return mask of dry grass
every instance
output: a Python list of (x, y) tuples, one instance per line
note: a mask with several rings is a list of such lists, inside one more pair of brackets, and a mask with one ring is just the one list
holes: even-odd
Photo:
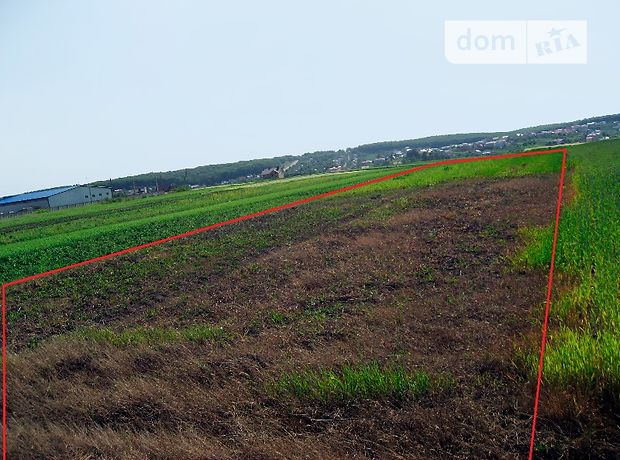
[(215, 456), (222, 455), (217, 438), (230, 432), (235, 413), (221, 413), (221, 406), (232, 406), (250, 396), (238, 385), (240, 381), (260, 372), (260, 365), (247, 356), (228, 362), (215, 363), (202, 360), (199, 346), (188, 347), (177, 344), (152, 348), (142, 345), (121, 348), (108, 344), (86, 341), (58, 341), (44, 345), (41, 349), (10, 357), (9, 362), (9, 453), (11, 458), (38, 458), (47, 457), (66, 458), (74, 453), (87, 458), (173, 458), (201, 458), (206, 449)]

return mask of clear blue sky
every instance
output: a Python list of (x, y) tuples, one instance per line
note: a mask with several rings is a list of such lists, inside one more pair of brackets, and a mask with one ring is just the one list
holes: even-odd
[[(545, 123), (619, 112), (618, 1), (521, 1), (517, 2), (357, 0), (260, 1), (0, 0), (0, 195), (144, 172), (166, 170), (261, 157), (347, 147), (375, 141), (403, 139), (443, 133), (504, 130)], [(449, 19), (584, 19), (589, 21), (589, 64), (579, 66), (459, 66), (448, 63), (443, 55), (443, 21)]]

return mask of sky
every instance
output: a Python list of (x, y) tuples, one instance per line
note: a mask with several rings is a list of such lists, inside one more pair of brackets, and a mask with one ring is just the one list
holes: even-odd
[[(477, 0), (420, 2), (409, 0), (260, 0), (193, 1), (131, 0), (0, 0), (0, 196), (55, 186), (82, 183), (153, 171), (162, 171), (280, 155), (350, 147), (366, 143), (459, 132), (499, 131), (620, 112), (617, 19), (620, 15), (620, 3), (607, 1), (544, 1), (494, 2)], [(588, 63), (584, 65), (454, 65), (444, 57), (444, 21), (449, 20), (490, 20), (569, 19), (588, 20)]]

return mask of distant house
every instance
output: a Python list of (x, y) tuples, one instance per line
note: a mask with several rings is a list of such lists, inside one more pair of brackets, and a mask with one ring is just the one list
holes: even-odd
[(280, 169), (279, 165), (278, 167), (272, 168), (268, 168), (262, 171), (260, 175), (261, 179), (274, 179), (283, 178), (284, 176), (284, 172)]
[(74, 185), (76, 186), (71, 186), (59, 187), (5, 197), (0, 200), (0, 214), (11, 214), (36, 210), (41, 209), (55, 209), (100, 201), (112, 198), (112, 192), (110, 188)]

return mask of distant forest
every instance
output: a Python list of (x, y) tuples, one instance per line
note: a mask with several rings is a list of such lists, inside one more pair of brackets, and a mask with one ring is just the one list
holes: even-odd
[(165, 172), (154, 172), (97, 182), (91, 185), (112, 187), (114, 189), (126, 189), (150, 187), (158, 186), (163, 189), (172, 186), (203, 185), (215, 185), (228, 182), (239, 182), (257, 177), (264, 169), (289, 164), (299, 159), (299, 163), (287, 171), (287, 175), (304, 175), (326, 171), (342, 158), (357, 158), (361, 160), (371, 159), (392, 154), (407, 147), (414, 149), (425, 147), (437, 147), (453, 143), (474, 142), (497, 134), (491, 133), (476, 133), (435, 136), (411, 140), (381, 142), (363, 145), (345, 150), (309, 152), (299, 156), (290, 155), (205, 166)]

